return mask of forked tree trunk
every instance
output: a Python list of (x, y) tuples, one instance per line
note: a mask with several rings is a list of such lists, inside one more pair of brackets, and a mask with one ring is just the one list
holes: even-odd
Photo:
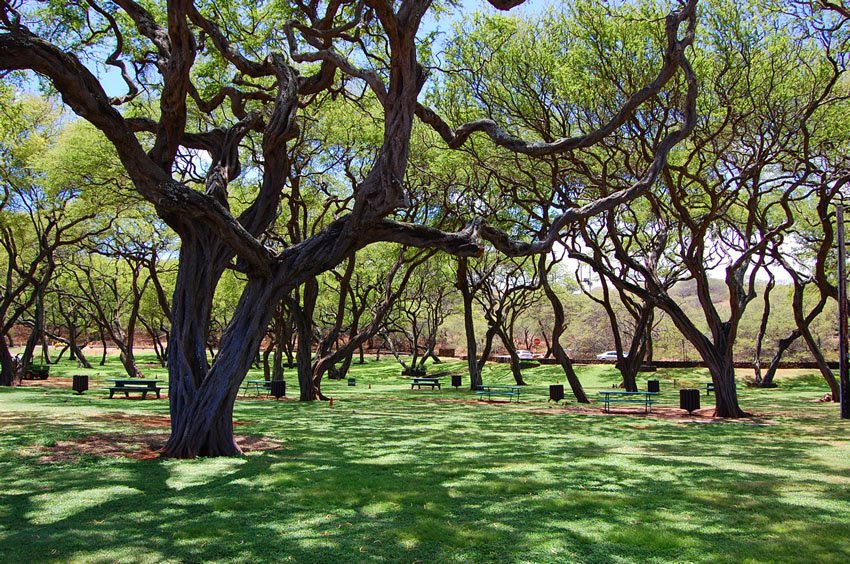
[(478, 352), (473, 319), (472, 314), (472, 298), (463, 297), (464, 307), (464, 319), (465, 333), (467, 345), (467, 362), (470, 381), (470, 389), (474, 390), (483, 385), (482, 376), (477, 357)]
[(821, 350), (818, 346), (813, 335), (812, 335), (808, 324), (800, 327), (803, 338), (807, 345), (809, 350), (816, 362), (821, 373), (830, 389), (831, 398), (833, 402), (839, 402), (840, 398), (840, 387)]
[(509, 355), (510, 359), (511, 372), (515, 380), (516, 385), (523, 386), (527, 385), (524, 381), (520, 367), (520, 362), (512, 342), (504, 330), (498, 330), (497, 333), (501, 340)]
[[(171, 423), (172, 434), (165, 448), (165, 456), (177, 458), (190, 458), (198, 456), (232, 456), (242, 454), (233, 437), (232, 415), (235, 399), (242, 381), (253, 361), (253, 351), (257, 350), (271, 317), (279, 293), (263, 280), (250, 279), (236, 308), (231, 322), (222, 336), (218, 356), (207, 372), (204, 351), (205, 339), (199, 338), (193, 343), (174, 338), (170, 344), (172, 364), (170, 369)], [(196, 316), (186, 317), (179, 307), (174, 307), (174, 322), (184, 324), (183, 328), (191, 331), (202, 326)], [(178, 328), (171, 333), (177, 335), (182, 333)], [(200, 315), (208, 314), (209, 310), (202, 310)], [(205, 336), (195, 331), (196, 338)], [(184, 343), (195, 346), (185, 349)], [(210, 302), (197, 303), (202, 307)], [(179, 291), (186, 291), (185, 285)]]
[(623, 383), (625, 390), (634, 392), (638, 391), (637, 376), (641, 367), (644, 363), (647, 349), (647, 337), (651, 329), (652, 323), (654, 319), (654, 307), (645, 303), (636, 322), (634, 333), (631, 340), (628, 354), (618, 362), (618, 368), (623, 378)]
[(39, 285), (35, 290), (37, 295), (35, 301), (35, 312), (34, 321), (31, 332), (27, 340), (21, 359), (21, 363), (25, 372), (27, 366), (32, 363), (35, 355), (35, 350), (39, 342), (45, 345), (44, 326), (44, 311), (43, 288)]
[(313, 337), (313, 330), (312, 323), (318, 292), (318, 285), (316, 279), (309, 279), (303, 286), (303, 303), (297, 319), (298, 333), (297, 353), (296, 358), (301, 401), (315, 401), (323, 397), (313, 377), (312, 347)]
[(694, 347), (710, 372), (715, 389), (715, 417), (732, 418), (748, 417), (750, 415), (741, 409), (738, 402), (733, 361), (730, 340), (731, 325), (724, 323), (717, 327), (713, 334), (714, 340), (710, 340), (699, 328), (694, 325), (677, 304), (663, 300), (660, 304), (681, 333)]
[(77, 344), (78, 332), (75, 325), (69, 317), (65, 317), (67, 323), (69, 328), (69, 337), (70, 359), (76, 359), (81, 367), (90, 369), (93, 367), (85, 355), (81, 347)]
[(120, 360), (128, 376), (132, 378), (141, 378), (143, 375), (138, 368), (134, 354), (133, 349), (129, 348), (124, 348), (120, 354)]
[[(168, 457), (189, 458), (197, 456), (234, 455), (241, 453), (232, 438), (232, 402), (227, 401), (229, 390), (221, 390), (198, 392), (209, 381), (206, 348), (214, 291), (226, 264), (226, 256), (222, 255), (222, 246), (205, 244), (202, 230), (193, 237), (185, 236), (181, 248), (177, 278), (172, 305), (172, 329), (169, 335), (169, 393), (172, 433), (163, 453)], [(224, 369), (228, 357), (212, 367), (218, 370)]]
[(750, 415), (742, 410), (739, 406), (735, 382), (734, 367), (731, 355), (713, 355), (709, 354), (702, 357), (710, 372), (714, 386), (715, 400), (715, 417), (732, 418), (746, 417)]
[(632, 360), (626, 357), (617, 364), (622, 377), (623, 388), (627, 391), (634, 392), (638, 391), (637, 380), (637, 375), (640, 364), (637, 364)]
[(785, 353), (790, 347), (802, 334), (796, 328), (787, 336), (778, 341), (777, 349), (762, 379), (759, 383), (759, 387), (770, 388), (776, 387), (773, 381), (782, 359)]
[(766, 333), (771, 310), (770, 301), (770, 294), (775, 286), (775, 279), (771, 273), (763, 294), (763, 310), (759, 327), (756, 338), (756, 345), (753, 363), (755, 383), (760, 384), (763, 380), (761, 368), (761, 360), (763, 344)]
[(539, 268), (541, 285), (553, 309), (554, 317), (550, 347), (555, 357), (562, 369), (576, 399), (580, 403), (590, 403), (581, 383), (567, 354), (560, 342), (560, 338), (565, 328), (565, 312), (561, 301), (548, 282), (548, 272), (545, 266), (545, 256), (541, 255), (541, 268)]

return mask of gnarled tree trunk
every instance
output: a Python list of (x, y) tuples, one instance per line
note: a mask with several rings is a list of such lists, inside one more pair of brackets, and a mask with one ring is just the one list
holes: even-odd
[(553, 309), (554, 317), (550, 347), (555, 357), (562, 369), (574, 395), (579, 403), (590, 403), (588, 398), (569, 358), (560, 341), (566, 326), (564, 308), (560, 299), (548, 281), (548, 271), (545, 264), (546, 256), (541, 254), (539, 272), (541, 285)]

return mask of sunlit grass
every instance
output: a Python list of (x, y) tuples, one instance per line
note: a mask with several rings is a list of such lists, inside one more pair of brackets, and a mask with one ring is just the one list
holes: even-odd
[[(777, 390), (739, 389), (742, 405), (758, 417), (737, 422), (697, 422), (644, 416), (640, 411), (613, 416), (577, 412), (547, 403), (549, 384), (565, 381), (557, 366), (544, 366), (526, 371), (521, 403), (479, 403), (467, 389), (412, 390), (392, 360), (352, 367), (357, 386), (337, 381), (324, 382), (324, 392), (336, 399), (333, 405), (292, 401), (297, 389), (295, 375), (287, 370), (289, 401), (241, 398), (236, 403), (237, 434), (263, 436), (283, 443), (282, 449), (252, 453), (239, 459), (143, 460), (87, 455), (45, 463), (41, 458), (58, 444), (94, 434), (124, 434), (129, 440), (146, 433), (165, 433), (168, 429), (142, 426), (133, 417), (168, 416), (167, 401), (106, 399), (105, 380), (122, 376), (119, 363), (93, 369), (91, 389), (80, 397), (65, 387), (28, 386), (0, 391), (0, 414), (5, 424), (0, 440), (0, 470), (5, 478), (0, 494), (0, 561), (117, 561), (480, 562), (844, 562), (850, 551), (850, 426), (837, 418), (837, 406), (815, 402), (827, 388), (810, 370), (782, 375)], [(708, 381), (703, 370), (642, 374), (661, 381), (663, 407), (678, 405), (677, 387)], [(612, 366), (579, 367), (579, 374), (591, 396), (618, 381)], [(484, 382), (511, 383), (508, 367), (494, 364), (486, 369)], [(79, 372), (71, 364), (53, 369), (51, 380)], [(464, 364), (458, 362), (431, 369), (463, 372)], [(703, 408), (713, 399), (702, 394)], [(164, 381), (167, 374), (149, 369)]]

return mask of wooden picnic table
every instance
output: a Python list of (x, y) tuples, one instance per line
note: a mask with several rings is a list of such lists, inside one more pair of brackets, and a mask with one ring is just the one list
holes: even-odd
[(488, 401), (491, 401), (493, 396), (502, 397), (507, 397), (509, 403), (515, 398), (519, 402), (521, 386), (515, 385), (483, 385), (476, 387), (476, 394), (478, 395), (478, 399), (482, 399), (486, 396)]
[(162, 396), (160, 396), (161, 387), (157, 385), (161, 380), (129, 379), (111, 379), (114, 385), (109, 387), (110, 397), (111, 400), (116, 392), (123, 392), (125, 397), (129, 398), (129, 392), (142, 392), (142, 399), (146, 399), (147, 392), (155, 392), (158, 399)]
[(639, 403), (644, 405), (645, 413), (651, 412), (651, 406), (656, 402), (653, 397), (659, 395), (659, 392), (639, 391), (635, 392), (615, 390), (616, 391), (602, 391), (598, 392), (602, 397), (604, 403), (603, 407), (603, 411), (610, 412), (610, 403)]

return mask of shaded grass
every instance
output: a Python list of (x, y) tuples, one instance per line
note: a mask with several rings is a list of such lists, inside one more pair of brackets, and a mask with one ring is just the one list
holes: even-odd
[[(525, 372), (529, 384), (519, 405), (475, 403), (467, 390), (410, 390), (396, 363), (383, 361), (354, 367), (357, 386), (326, 381), (323, 391), (336, 399), (333, 409), (326, 404), (240, 399), (235, 408), (239, 434), (263, 435), (284, 442), (283, 450), (253, 453), (239, 459), (162, 460), (140, 461), (92, 456), (46, 464), (39, 457), (58, 442), (98, 433), (126, 432), (130, 437), (158, 431), (112, 415), (167, 416), (167, 401), (109, 400), (96, 388), (79, 397), (65, 389), (32, 387), (0, 391), (0, 413), (6, 426), (0, 440), (0, 470), (6, 478), (0, 497), (0, 561), (271, 561), (326, 562), (398, 561), (483, 562), (671, 562), (845, 562), (850, 546), (850, 446), (847, 423), (837, 419), (837, 406), (812, 402), (826, 387), (805, 371), (779, 380), (779, 390), (740, 390), (744, 408), (764, 416), (751, 421), (699, 423), (634, 416), (604, 417), (546, 408), (548, 385), (562, 378), (556, 367), (543, 366)], [(678, 396), (671, 383), (706, 381), (707, 376), (697, 371), (646, 374), (662, 381), (663, 403), (675, 406)], [(591, 393), (617, 382), (616, 372), (609, 366), (580, 367), (580, 376)], [(484, 374), (485, 383), (510, 383), (507, 366), (493, 365)], [(108, 365), (96, 378), (118, 377)]]

